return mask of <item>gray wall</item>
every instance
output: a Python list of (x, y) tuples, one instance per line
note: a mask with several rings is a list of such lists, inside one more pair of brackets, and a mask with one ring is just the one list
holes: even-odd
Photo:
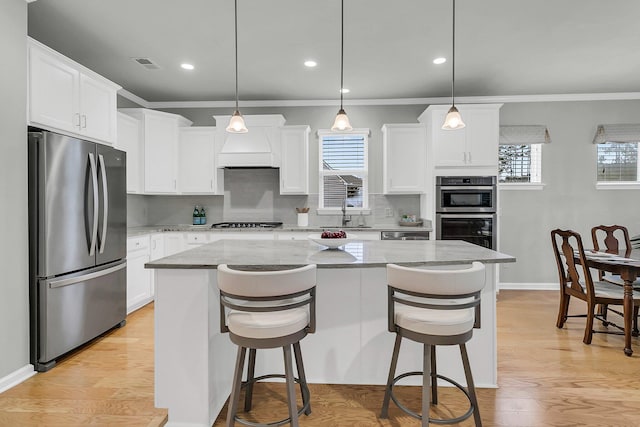
[(640, 233), (640, 190), (596, 190), (596, 147), (592, 143), (597, 125), (607, 123), (638, 123), (640, 119), (640, 101), (593, 101), (587, 102), (521, 103), (506, 104), (501, 108), (500, 119), (501, 124), (543, 124), (548, 126), (553, 143), (543, 146), (542, 159), (542, 179), (545, 185), (542, 191), (500, 191), (501, 217), (501, 251), (516, 256), (518, 260), (516, 264), (501, 266), (500, 281), (514, 283), (557, 282), (557, 271), (551, 246), (550, 231), (555, 228), (572, 229), (582, 234), (585, 247), (591, 247), (590, 230), (592, 226), (618, 224), (627, 226), (632, 236)]
[(26, 92), (27, 70), (26, 65), (27, 5), (24, 0), (1, 0), (0, 5), (0, 52), (2, 52), (2, 77), (0, 81), (0, 92), (2, 99), (0, 106), (0, 143), (2, 147), (0, 158), (0, 170), (2, 174), (0, 181), (0, 234), (2, 241), (0, 248), (0, 354), (0, 378), (29, 364), (28, 278), (28, 234), (27, 211), (27, 160), (26, 137)]

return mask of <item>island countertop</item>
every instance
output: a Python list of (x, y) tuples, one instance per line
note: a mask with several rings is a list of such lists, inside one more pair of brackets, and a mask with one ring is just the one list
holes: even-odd
[(488, 264), (516, 262), (514, 257), (462, 241), (445, 240), (413, 241), (377, 241), (355, 240), (348, 243), (341, 249), (328, 249), (312, 241), (278, 240), (220, 240), (145, 264), (145, 268), (158, 269), (212, 269), (221, 264), (228, 264), (238, 267), (273, 268), (281, 266), (300, 266), (315, 263), (320, 268), (382, 267), (389, 263), (393, 263), (410, 266), (457, 264), (466, 264), (476, 261)]

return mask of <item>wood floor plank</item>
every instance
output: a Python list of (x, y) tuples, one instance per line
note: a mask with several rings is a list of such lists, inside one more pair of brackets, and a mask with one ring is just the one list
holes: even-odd
[[(498, 297), (497, 310), (498, 340), (498, 389), (478, 389), (478, 398), (484, 425), (491, 427), (633, 427), (640, 425), (640, 339), (633, 337), (632, 344), (637, 352), (631, 357), (623, 356), (623, 336), (596, 334), (590, 346), (582, 344), (585, 318), (570, 318), (563, 330), (555, 327), (559, 292), (541, 291), (501, 291)], [(51, 427), (101, 426), (156, 427), (166, 424), (167, 410), (154, 408), (153, 382), (153, 304), (132, 313), (124, 328), (117, 329), (64, 360), (50, 372), (39, 374), (0, 395), (0, 427), (22, 427), (44, 426)], [(419, 422), (403, 413), (391, 403), (388, 419), (379, 419), (379, 413), (384, 391), (382, 386), (356, 386), (311, 384), (312, 414), (300, 418), (301, 427), (405, 427), (420, 426)], [(286, 409), (282, 384), (257, 384), (254, 394), (254, 408), (248, 419), (265, 421), (285, 417)], [(433, 414), (466, 411), (465, 401), (452, 389), (441, 389), (439, 406), (431, 410)], [(409, 407), (419, 411), (421, 396), (417, 387), (398, 387), (396, 394)], [(583, 312), (586, 306), (580, 301), (572, 301), (570, 310), (574, 315)], [(214, 426), (223, 426), (226, 407)], [(467, 420), (458, 426), (473, 426), (473, 420)], [(600, 324), (596, 323), (596, 329), (607, 330)]]

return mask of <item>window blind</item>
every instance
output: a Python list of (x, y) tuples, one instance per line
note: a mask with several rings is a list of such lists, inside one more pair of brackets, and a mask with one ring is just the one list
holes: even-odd
[(499, 145), (527, 145), (543, 143), (550, 143), (551, 141), (548, 129), (543, 125), (501, 125), (500, 130)]
[(597, 126), (596, 133), (593, 140), (593, 144), (616, 143), (640, 142), (640, 124), (602, 124)]

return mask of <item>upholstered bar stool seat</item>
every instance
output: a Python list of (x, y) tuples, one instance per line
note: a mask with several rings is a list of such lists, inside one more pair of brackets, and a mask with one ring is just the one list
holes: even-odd
[[(443, 269), (410, 268), (391, 264), (387, 264), (388, 296), (388, 330), (397, 334), (380, 418), (387, 418), (390, 400), (406, 413), (421, 420), (423, 426), (427, 426), (432, 422), (436, 424), (452, 424), (460, 422), (473, 415), (477, 427), (482, 425), (465, 343), (471, 339), (474, 327), (479, 319), (480, 293), (485, 284), (485, 269), (483, 264), (475, 262), (471, 265), (455, 266), (447, 266)], [(448, 382), (463, 392), (469, 402), (469, 409), (462, 415), (448, 419), (434, 419), (429, 416), (430, 404), (438, 404), (437, 389), (438, 378)], [(467, 384), (466, 388), (455, 381), (436, 372), (436, 349), (437, 345), (459, 345)], [(422, 390), (422, 415), (410, 410), (401, 403), (393, 393), (393, 387), (399, 380), (414, 375), (421, 375), (423, 379)], [(423, 344), (423, 372), (408, 372), (396, 376), (396, 369), (402, 338), (406, 338)]]
[[(231, 341), (238, 345), (238, 351), (231, 394), (229, 399), (226, 426), (231, 427), (237, 422), (252, 426), (276, 426), (289, 423), (293, 426), (298, 426), (298, 415), (311, 413), (310, 402), (300, 347), (300, 340), (306, 335), (315, 331), (315, 299), (316, 265), (311, 265), (286, 270), (270, 271), (244, 271), (231, 269), (226, 265), (219, 265), (218, 270), (218, 286), (220, 290), (221, 318), (221, 331), (229, 333)], [(270, 378), (282, 378), (286, 379), (287, 401), (289, 417), (265, 424), (252, 422), (237, 416), (239, 398), (241, 389), (245, 388), (245, 413), (251, 410), (254, 382)], [(256, 349), (279, 348), (283, 349), (285, 374), (269, 374), (255, 377)], [(295, 383), (299, 383), (303, 404), (301, 409), (297, 409), (295, 389)], [(242, 381), (247, 348), (250, 351), (246, 381)], [(298, 377), (294, 376), (291, 349), (294, 353)]]

